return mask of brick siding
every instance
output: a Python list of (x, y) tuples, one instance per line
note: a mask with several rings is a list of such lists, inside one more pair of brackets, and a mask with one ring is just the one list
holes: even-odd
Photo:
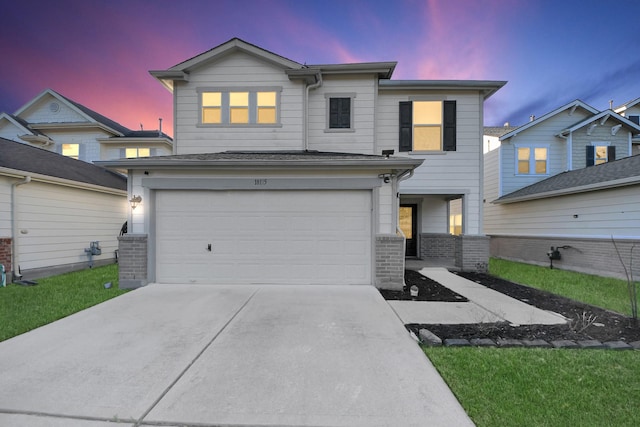
[(404, 283), (404, 253), (405, 241), (403, 237), (392, 235), (376, 235), (375, 256), (376, 254), (375, 279), (376, 287), (383, 289), (402, 290)]
[(7, 282), (11, 282), (10, 281), (12, 270), (11, 260), (12, 252), (12, 238), (0, 238), (0, 264), (4, 266), (5, 271), (7, 280)]
[(148, 283), (147, 277), (148, 265), (148, 239), (147, 235), (137, 234), (126, 234), (118, 238), (119, 244), (119, 252), (118, 256), (119, 268), (119, 287), (123, 289), (129, 289), (141, 287)]
[(487, 269), (490, 250), (489, 237), (476, 235), (461, 235), (457, 236), (448, 234), (422, 233), (420, 236), (420, 258), (424, 260), (441, 260), (453, 262), (456, 267), (463, 271), (485, 272)]

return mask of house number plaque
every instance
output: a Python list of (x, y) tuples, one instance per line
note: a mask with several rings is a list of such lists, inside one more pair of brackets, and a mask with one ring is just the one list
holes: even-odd
[(254, 181), (254, 185), (257, 186), (263, 186), (267, 185), (267, 179), (255, 179)]

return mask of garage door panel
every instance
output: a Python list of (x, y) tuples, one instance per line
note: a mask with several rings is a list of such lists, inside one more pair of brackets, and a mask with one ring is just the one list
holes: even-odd
[[(171, 191), (167, 190), (156, 193), (156, 232), (157, 236), (156, 263), (157, 281), (168, 283), (288, 283), (371, 284), (371, 191)], [(207, 251), (208, 243), (212, 243), (212, 252)]]

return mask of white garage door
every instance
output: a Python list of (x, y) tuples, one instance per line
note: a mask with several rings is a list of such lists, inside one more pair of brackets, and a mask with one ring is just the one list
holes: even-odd
[(179, 191), (161, 190), (156, 193), (156, 280), (161, 283), (253, 284), (258, 283), (297, 284), (371, 284), (371, 191)]

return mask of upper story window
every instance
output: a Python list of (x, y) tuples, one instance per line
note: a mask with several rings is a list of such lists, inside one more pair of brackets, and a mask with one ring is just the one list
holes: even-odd
[(327, 129), (337, 131), (353, 130), (353, 98), (355, 98), (355, 94), (328, 94), (324, 96), (327, 98)]
[(279, 119), (279, 94), (280, 88), (272, 88), (265, 90), (200, 90), (201, 125), (260, 125), (277, 124)]
[(65, 156), (70, 157), (75, 159), (79, 159), (79, 150), (80, 152), (79, 144), (62, 144), (62, 154)]
[(628, 116), (628, 119), (634, 123), (638, 125), (640, 125), (640, 116), (638, 115), (632, 115)]
[(148, 157), (152, 154), (150, 148), (126, 148), (125, 151), (125, 157), (128, 158), (133, 158)]
[(522, 175), (543, 175), (547, 174), (548, 166), (548, 148), (546, 147), (520, 146), (522, 147), (517, 147), (517, 174)]
[(611, 146), (608, 142), (594, 142), (586, 147), (586, 166), (591, 166), (600, 164), (615, 160), (616, 153), (615, 150), (615, 146)]
[(418, 100), (407, 102), (400, 102), (400, 136), (399, 151), (456, 151), (456, 101), (424, 101)]

